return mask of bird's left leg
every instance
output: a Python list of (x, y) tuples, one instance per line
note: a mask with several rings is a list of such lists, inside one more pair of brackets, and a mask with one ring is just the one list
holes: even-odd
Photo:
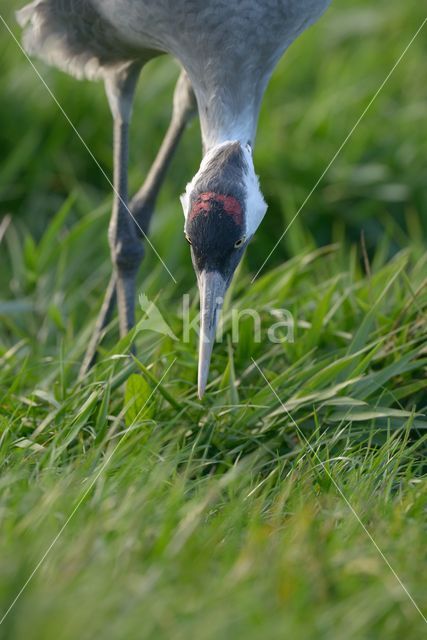
[(134, 94), (141, 66), (134, 64), (107, 78), (106, 83), (106, 90), (114, 121), (114, 200), (108, 235), (112, 260), (116, 278), (116, 290), (119, 318), (120, 336), (124, 337), (134, 325), (135, 305), (135, 292), (136, 276), (143, 257), (143, 249), (136, 232), (135, 222), (128, 206), (128, 162), (129, 130)]

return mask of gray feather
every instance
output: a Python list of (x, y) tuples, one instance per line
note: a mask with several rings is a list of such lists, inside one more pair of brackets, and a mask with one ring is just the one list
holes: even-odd
[(226, 131), (234, 131), (236, 139), (253, 142), (260, 103), (269, 78), (277, 62), (285, 50), (302, 31), (316, 20), (327, 7), (330, 0), (37, 0), (20, 11), (17, 18), (25, 28), (24, 43), (28, 51), (79, 77), (106, 77), (119, 66), (138, 60), (143, 63), (161, 52), (168, 53), (176, 57), (188, 73), (197, 98), (205, 147), (209, 148), (226, 138)]

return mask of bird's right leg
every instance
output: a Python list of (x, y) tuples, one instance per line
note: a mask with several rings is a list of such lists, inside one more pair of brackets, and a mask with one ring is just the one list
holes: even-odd
[(120, 312), (119, 319), (121, 336), (125, 335), (133, 323), (134, 313), (134, 290), (137, 271), (143, 256), (143, 250), (135, 229), (135, 225), (128, 207), (128, 151), (129, 127), (136, 85), (142, 65), (132, 64), (105, 79), (106, 91), (114, 122), (114, 172), (113, 185), (114, 193), (113, 206), (108, 233), (113, 270), (113, 274), (110, 280), (97, 322), (80, 370), (80, 377), (84, 375), (94, 361), (99, 338), (110, 315), (116, 296)]
[(114, 120), (114, 199), (112, 215), (110, 221), (108, 235), (112, 261), (116, 277), (116, 294), (119, 313), (119, 324), (121, 338), (126, 335), (134, 323), (134, 295), (137, 272), (143, 257), (143, 249), (138, 239), (132, 216), (128, 206), (128, 164), (129, 126), (134, 93), (140, 69), (132, 66), (126, 71), (118, 74), (106, 82), (107, 93)]
[[(146, 237), (158, 194), (174, 153), (185, 128), (196, 112), (196, 102), (190, 82), (186, 73), (182, 71), (179, 77), (175, 88), (173, 100), (173, 110), (170, 123), (160, 148), (143, 184), (132, 200), (129, 206), (136, 229), (137, 235), (141, 238)], [(98, 344), (102, 338), (102, 334), (111, 317), (116, 300), (117, 274), (115, 269), (112, 274), (94, 330), (80, 370), (80, 376), (84, 375), (95, 362)]]

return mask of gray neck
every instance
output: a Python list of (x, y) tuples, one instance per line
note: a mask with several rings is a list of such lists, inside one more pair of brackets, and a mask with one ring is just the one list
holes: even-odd
[(241, 82), (237, 92), (235, 89), (231, 90), (217, 84), (208, 88), (193, 82), (193, 84), (198, 104), (204, 154), (213, 147), (226, 141), (238, 141), (242, 144), (254, 144), (259, 113), (264, 87), (245, 87), (246, 83)]

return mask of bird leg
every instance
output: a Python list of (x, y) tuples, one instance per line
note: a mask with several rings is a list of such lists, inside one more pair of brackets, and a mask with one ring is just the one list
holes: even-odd
[(114, 120), (114, 199), (108, 234), (111, 256), (116, 276), (116, 292), (119, 314), (119, 324), (121, 338), (125, 336), (134, 324), (134, 311), (135, 303), (134, 296), (136, 276), (138, 269), (143, 257), (143, 250), (137, 236), (134, 223), (128, 207), (128, 163), (129, 127), (134, 93), (140, 70), (140, 67), (130, 66), (126, 71), (116, 74), (106, 82), (107, 93)]
[(98, 346), (103, 337), (103, 333), (111, 318), (116, 301), (116, 286), (117, 278), (116, 273), (113, 269), (105, 294), (96, 322), (79, 371), (79, 378), (83, 378), (90, 368), (95, 364)]
[[(134, 196), (129, 205), (130, 214), (126, 211), (130, 223), (134, 225), (134, 230), (138, 238), (143, 238), (147, 235), (151, 218), (155, 207), (157, 197), (174, 153), (185, 128), (196, 112), (196, 102), (190, 82), (186, 73), (182, 71), (179, 77), (174, 91), (172, 116), (169, 126), (156, 157), (150, 169), (142, 186)], [(84, 375), (95, 362), (97, 348), (105, 328), (109, 322), (115, 305), (118, 280), (118, 270), (114, 268), (99, 315), (80, 370), (80, 376)], [(138, 254), (138, 262), (134, 276), (136, 277), (137, 270), (143, 255), (143, 246), (139, 244), (142, 254)], [(133, 280), (132, 298), (134, 299), (134, 292), (135, 280)], [(115, 231), (117, 231), (117, 223), (115, 223)]]
[(154, 210), (157, 197), (176, 148), (187, 125), (196, 114), (197, 108), (195, 97), (187, 73), (182, 70), (175, 87), (173, 99), (173, 109), (169, 126), (155, 159), (141, 187), (132, 199), (130, 208), (137, 221), (137, 233), (143, 237), (148, 233), (150, 221)]
[(113, 271), (97, 321), (80, 370), (80, 378), (84, 375), (94, 362), (96, 351), (100, 336), (112, 313), (116, 296), (118, 300), (120, 333), (123, 337), (134, 323), (134, 293), (136, 274), (143, 255), (143, 251), (136, 232), (133, 220), (128, 208), (128, 148), (129, 128), (134, 94), (141, 67), (140, 65), (132, 64), (106, 78), (105, 87), (114, 122), (114, 175), (113, 180), (114, 198), (108, 233)]

